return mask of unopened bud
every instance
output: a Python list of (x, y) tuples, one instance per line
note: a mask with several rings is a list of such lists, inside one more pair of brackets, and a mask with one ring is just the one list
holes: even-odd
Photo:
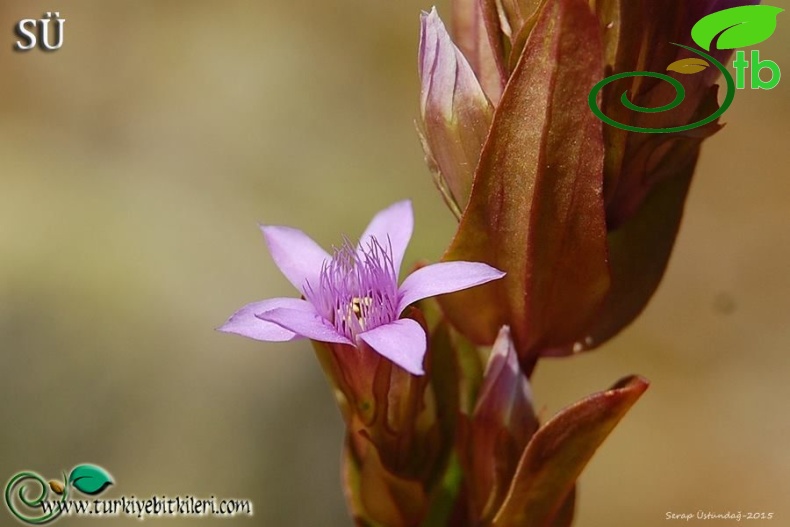
[(431, 168), (436, 174), (437, 184), (454, 213), (459, 217), (468, 202), (475, 171), (493, 116), (493, 108), (465, 57), (452, 42), (434, 7), (430, 13), (421, 15), (421, 33), (419, 57), (419, 70), (421, 81), (421, 129), (423, 146)]

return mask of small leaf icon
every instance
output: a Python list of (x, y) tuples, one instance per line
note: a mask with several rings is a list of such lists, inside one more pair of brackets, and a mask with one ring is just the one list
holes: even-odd
[(53, 492), (54, 492), (58, 495), (62, 495), (64, 491), (64, 484), (57, 480), (50, 480), (49, 482), (49, 486)]
[(774, 33), (777, 24), (776, 18), (784, 9), (766, 5), (750, 5), (726, 9), (706, 16), (697, 22), (693, 27), (691, 33), (692, 38), (697, 45), (708, 51), (717, 35), (721, 35), (715, 45), (719, 49), (731, 49), (755, 45), (767, 39)]
[(108, 486), (113, 483), (111, 476), (102, 468), (94, 465), (84, 464), (76, 467), (72, 470), (69, 476), (68, 481), (73, 487), (85, 494), (91, 495), (95, 495), (100, 493)]
[(673, 71), (682, 74), (692, 74), (700, 72), (709, 66), (709, 63), (703, 59), (695, 57), (678, 60), (667, 66), (667, 71)]

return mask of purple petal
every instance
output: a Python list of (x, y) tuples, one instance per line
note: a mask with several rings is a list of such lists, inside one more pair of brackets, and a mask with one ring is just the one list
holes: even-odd
[(297, 289), (300, 293), (304, 293), (305, 282), (308, 281), (313, 284), (317, 284), (319, 275), (324, 261), (331, 259), (330, 255), (306, 234), (298, 229), (281, 226), (261, 226), (270, 253), (278, 268)]
[(303, 300), (292, 298), (274, 298), (248, 304), (233, 314), (226, 323), (216, 329), (222, 332), (236, 334), (257, 340), (277, 342), (293, 340), (299, 337), (295, 333), (277, 324), (259, 319), (255, 315), (278, 308), (286, 308), (299, 309), (302, 304), (308, 304)]
[(413, 302), (437, 295), (454, 292), (483, 284), (504, 277), (505, 273), (483, 263), (458, 261), (433, 264), (419, 269), (407, 277), (399, 289), (400, 297), (398, 307), (398, 315)]
[(469, 61), (471, 67), (491, 102), (496, 105), (500, 99), (507, 76), (500, 68), (503, 57), (502, 50), (492, 46), (483, 10), (482, 2), (478, 0), (452, 0), (451, 25), (454, 39), (459, 49)]
[(394, 204), (376, 214), (360, 238), (360, 246), (365, 247), (371, 236), (375, 237), (382, 246), (386, 246), (389, 242), (392, 246), (392, 254), (396, 275), (398, 272), (413, 231), (413, 216), (412, 205), (408, 199)]
[(400, 319), (388, 324), (377, 327), (369, 331), (359, 334), (360, 338), (369, 345), (378, 353), (414, 375), (422, 375), (424, 371), (422, 365), (427, 346), (425, 332), (420, 324), (411, 319)]
[(345, 336), (341, 335), (319, 315), (315, 311), (313, 307), (309, 303), (305, 302), (310, 308), (309, 310), (301, 309), (279, 308), (257, 314), (257, 317), (263, 320), (277, 324), (293, 332), (297, 335), (318, 341), (347, 344), (353, 344)]

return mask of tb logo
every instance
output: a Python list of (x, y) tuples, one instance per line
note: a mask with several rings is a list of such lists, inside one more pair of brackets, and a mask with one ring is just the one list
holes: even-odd
[[(685, 99), (685, 88), (679, 80), (664, 73), (646, 71), (622, 72), (605, 78), (593, 87), (587, 100), (593, 113), (606, 124), (624, 130), (641, 133), (674, 133), (687, 131), (707, 124), (717, 119), (726, 111), (733, 101), (736, 89), (744, 89), (746, 85), (746, 70), (750, 69), (750, 88), (769, 90), (778, 85), (781, 77), (779, 66), (771, 60), (761, 60), (759, 50), (751, 50), (749, 61), (745, 51), (739, 50), (733, 63), (736, 74), (735, 80), (723, 64), (709, 53), (715, 53), (712, 49), (727, 50), (756, 45), (766, 40), (775, 32), (777, 16), (785, 9), (766, 5), (748, 5), (726, 9), (706, 15), (691, 28), (691, 38), (700, 49), (677, 43), (672, 44), (697, 56), (678, 60), (666, 66), (666, 70), (677, 74), (688, 75), (699, 73), (712, 65), (722, 74), (726, 84), (725, 99), (716, 112), (695, 122), (663, 128), (639, 126), (617, 121), (604, 114), (599, 104), (599, 93), (606, 85), (624, 78), (637, 77), (651, 77), (668, 83), (674, 88), (676, 96), (670, 103), (654, 108), (640, 106), (630, 99), (626, 90), (620, 99), (622, 105), (632, 111), (643, 113), (656, 113), (668, 111), (678, 107)], [(764, 70), (770, 70), (770, 78), (766, 80), (759, 74)]]
[[(39, 20), (33, 19), (24, 19), (19, 22), (15, 28), (16, 35), (20, 38), (14, 46), (17, 51), (28, 51), (34, 48), (38, 45), (43, 51), (54, 51), (62, 47), (64, 38), (64, 25), (66, 20), (60, 17), (60, 12), (46, 12), (44, 16)], [(49, 40), (51, 36), (55, 36), (53, 40)]]
[[(781, 76), (780, 68), (774, 61), (768, 60), (760, 60), (760, 52), (757, 50), (751, 50), (751, 63), (746, 58), (746, 51), (736, 51), (736, 58), (732, 65), (736, 71), (736, 89), (744, 89), (746, 85), (746, 69), (751, 68), (750, 83), (751, 89), (762, 89), (769, 90), (774, 88), (779, 83)], [(765, 81), (761, 78), (760, 72), (767, 69), (771, 72), (771, 76), (769, 80)]]

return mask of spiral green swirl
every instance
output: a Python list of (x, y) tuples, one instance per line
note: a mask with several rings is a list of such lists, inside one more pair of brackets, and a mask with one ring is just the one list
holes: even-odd
[[(26, 507), (32, 509), (41, 509), (43, 502), (47, 499), (49, 492), (47, 483), (40, 475), (33, 472), (22, 472), (15, 475), (8, 483), (5, 490), (5, 498), (7, 506), (11, 513), (18, 519), (23, 522), (30, 524), (39, 525), (47, 523), (54, 520), (61, 514), (62, 510), (60, 508), (51, 510), (43, 516), (38, 517), (28, 516), (17, 510), (17, 502), (14, 498), (13, 492), (16, 486), (23, 484), (19, 487), (18, 496), (18, 500)], [(33, 480), (37, 484), (41, 486), (41, 493), (36, 497), (30, 500), (25, 493), (26, 487), (23, 483), (28, 480)], [(68, 493), (68, 484), (66, 484), (60, 501), (65, 503)], [(68, 481), (66, 479), (64, 473), (64, 481)]]
[(725, 98), (720, 108), (713, 114), (698, 121), (685, 125), (666, 128), (653, 128), (634, 126), (619, 122), (606, 116), (597, 104), (598, 93), (608, 84), (623, 78), (636, 77), (642, 76), (656, 78), (669, 82), (676, 89), (676, 96), (670, 103), (656, 108), (647, 108), (634, 104), (629, 100), (627, 91), (623, 92), (620, 102), (628, 109), (643, 113), (656, 113), (674, 109), (682, 103), (685, 97), (685, 90), (679, 81), (665, 74), (645, 71), (620, 73), (605, 78), (593, 87), (588, 98), (589, 105), (594, 114), (605, 123), (617, 128), (633, 132), (648, 133), (669, 133), (685, 131), (700, 127), (717, 119), (728, 109), (734, 99), (735, 91), (735, 84), (733, 79), (722, 63), (704, 52), (682, 44), (672, 43), (674, 45), (688, 50), (704, 58), (714, 65), (722, 74), (727, 84), (727, 88)]

